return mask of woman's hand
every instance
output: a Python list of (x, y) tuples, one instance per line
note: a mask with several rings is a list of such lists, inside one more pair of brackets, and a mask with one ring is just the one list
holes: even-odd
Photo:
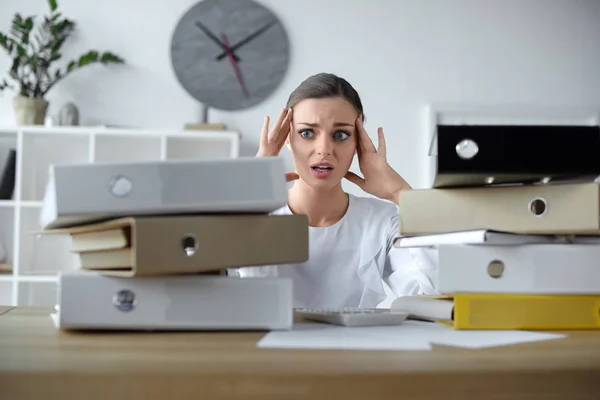
[[(269, 132), (269, 124), (270, 120), (269, 116), (266, 116), (262, 129), (259, 144), (259, 149), (256, 155), (258, 157), (278, 156), (289, 134), (293, 115), (293, 109), (283, 109), (273, 127)], [(285, 174), (288, 182), (299, 179), (299, 175), (294, 172), (289, 172)]]
[(270, 120), (269, 116), (265, 116), (265, 118), (261, 133), (258, 152), (256, 156), (258, 157), (273, 156), (278, 156), (289, 134), (293, 111), (291, 109), (283, 109), (273, 127), (270, 131), (269, 128), (269, 124)]
[(411, 189), (410, 185), (395, 171), (391, 167), (388, 163), (386, 157), (386, 149), (385, 140), (382, 128), (378, 128), (378, 147), (376, 148), (365, 130), (362, 120), (359, 116), (356, 121), (357, 145), (357, 152), (360, 170), (364, 177), (362, 178), (350, 171), (346, 174), (345, 178), (357, 185), (366, 192), (379, 198), (391, 201), (397, 204), (399, 192), (402, 190)]

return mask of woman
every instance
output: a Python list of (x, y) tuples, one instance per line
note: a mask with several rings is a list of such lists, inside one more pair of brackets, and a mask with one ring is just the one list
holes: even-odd
[[(376, 307), (386, 296), (382, 282), (386, 281), (396, 295), (410, 295), (433, 292), (431, 273), (435, 271), (435, 264), (422, 252), (393, 249), (393, 240), (399, 236), (398, 195), (401, 190), (411, 190), (410, 185), (387, 164), (385, 142), (382, 128), (378, 129), (378, 144), (376, 148), (364, 129), (364, 113), (359, 95), (347, 81), (332, 74), (323, 73), (309, 77), (294, 90), (274, 126), (269, 131), (269, 117), (265, 118), (257, 157), (277, 156), (285, 144), (291, 152), (296, 171), (287, 174), (287, 179), (294, 182), (288, 193), (288, 205), (272, 214), (306, 214), (309, 221), (309, 261), (299, 264), (239, 268), (240, 277), (269, 276), (289, 277), (293, 280), (295, 307), (301, 308), (336, 307)], [(342, 179), (348, 180), (376, 198), (354, 196), (343, 191)], [(358, 157), (362, 178), (349, 171), (355, 153)]]

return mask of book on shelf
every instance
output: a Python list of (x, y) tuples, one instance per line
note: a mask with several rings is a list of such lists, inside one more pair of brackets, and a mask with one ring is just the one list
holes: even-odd
[(16, 150), (13, 148), (0, 147), (0, 200), (11, 200), (13, 197), (15, 187), (16, 173)]

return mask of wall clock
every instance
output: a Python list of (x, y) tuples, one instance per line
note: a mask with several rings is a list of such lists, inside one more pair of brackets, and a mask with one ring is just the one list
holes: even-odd
[(171, 58), (174, 72), (179, 82), (189, 94), (207, 107), (225, 110), (237, 110), (251, 107), (266, 99), (279, 85), (283, 79), (288, 68), (289, 58), (289, 39), (283, 25), (276, 15), (264, 6), (252, 0), (203, 0), (190, 8), (179, 21), (172, 36), (171, 49)]

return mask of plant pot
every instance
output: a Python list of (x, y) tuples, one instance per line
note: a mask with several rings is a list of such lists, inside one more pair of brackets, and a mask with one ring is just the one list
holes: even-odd
[(32, 98), (21, 96), (16, 96), (13, 100), (13, 104), (15, 112), (16, 124), (20, 126), (27, 125), (44, 125), (49, 103), (45, 99), (36, 97), (37, 98)]

